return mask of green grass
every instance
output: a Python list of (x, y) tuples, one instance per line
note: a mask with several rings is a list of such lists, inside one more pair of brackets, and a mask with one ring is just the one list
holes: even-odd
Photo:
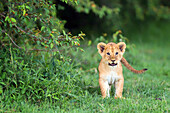
[(137, 29), (133, 34), (128, 33), (127, 37), (131, 37), (130, 41), (136, 45), (135, 47), (130, 50), (130, 52), (125, 52), (125, 57), (133, 67), (137, 69), (148, 68), (148, 71), (141, 75), (135, 74), (123, 67), (123, 72), (125, 80), (124, 86), (124, 90), (123, 95), (126, 99), (114, 99), (114, 91), (113, 89), (110, 98), (102, 99), (98, 83), (98, 75), (97, 68), (101, 57), (97, 52), (96, 45), (86, 48), (84, 53), (74, 53), (78, 56), (75, 59), (80, 63), (78, 67), (83, 70), (81, 74), (81, 82), (80, 86), (71, 90), (67, 97), (63, 97), (58, 101), (46, 101), (41, 103), (35, 104), (31, 104), (31, 102), (17, 101), (12, 103), (8, 103), (10, 105), (5, 105), (6, 103), (2, 102), (0, 104), (0, 112), (22, 112), (29, 113), (33, 112), (37, 113), (42, 112), (52, 113), (57, 112), (70, 112), (74, 113), (79, 112), (87, 113), (94, 112), (98, 112), (131, 113), (136, 112), (140, 113), (145, 112), (149, 113), (151, 112), (155, 113), (168, 112), (170, 109), (170, 88), (170, 63), (169, 65), (170, 57), (170, 51), (169, 53), (170, 46), (170, 42), (168, 38), (170, 35), (168, 28), (170, 25), (165, 25), (165, 23), (159, 23), (157, 24), (151, 23), (150, 27), (146, 26), (144, 28), (140, 28), (139, 33)]

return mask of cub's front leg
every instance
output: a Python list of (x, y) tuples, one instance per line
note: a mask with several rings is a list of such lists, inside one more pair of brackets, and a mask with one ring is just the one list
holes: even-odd
[(122, 98), (123, 87), (124, 83), (124, 78), (122, 77), (117, 81), (115, 81), (115, 91), (116, 89), (115, 94), (115, 98)]
[(101, 91), (102, 97), (105, 98), (106, 96), (110, 97), (110, 92), (111, 86), (109, 86), (108, 81), (104, 80), (100, 78), (99, 79), (99, 83)]

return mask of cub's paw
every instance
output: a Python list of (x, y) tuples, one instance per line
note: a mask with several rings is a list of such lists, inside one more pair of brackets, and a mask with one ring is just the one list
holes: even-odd
[(127, 99), (124, 97), (115, 96), (114, 98), (116, 99), (120, 98), (118, 99)]

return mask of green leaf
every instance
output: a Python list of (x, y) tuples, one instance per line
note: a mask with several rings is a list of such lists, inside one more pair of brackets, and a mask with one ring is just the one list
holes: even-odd
[(7, 85), (3, 82), (0, 82), (0, 84), (5, 86)]
[(78, 49), (82, 52), (84, 52), (84, 49), (78, 47), (77, 49)]
[(12, 74), (14, 74), (14, 72), (10, 70), (7, 70)]
[(26, 10), (24, 8), (23, 13), (23, 17), (26, 13)]
[(25, 84), (23, 81), (19, 80), (20, 83)]
[(36, 21), (38, 19), (35, 17), (34, 21)]
[(63, 29), (63, 34), (66, 35), (65, 31)]
[(17, 84), (16, 80), (13, 79), (14, 84), (15, 82), (15, 84), (17, 88)]
[(38, 46), (40, 43), (40, 41), (37, 41)]
[(40, 43), (43, 45), (45, 45), (45, 43), (43, 42)]
[(26, 90), (26, 88), (22, 89), (21, 93), (24, 94)]
[(9, 17), (8, 15), (5, 19), (6, 22), (9, 18)]
[(50, 45), (51, 49), (55, 46), (54, 45), (52, 42)]
[(57, 31), (57, 29), (52, 29), (52, 31)]
[(28, 9), (30, 9), (30, 7), (28, 6), (25, 7)]
[(80, 48), (80, 51), (84, 52), (84, 49)]
[(68, 35), (66, 35), (66, 41), (68, 41)]
[(76, 5), (78, 5), (78, 3), (79, 2), (75, 1)]
[(59, 44), (59, 42), (57, 41), (55, 41), (58, 46)]
[(90, 39), (88, 42), (88, 46), (90, 46), (92, 42)]
[(45, 26), (42, 26), (41, 29), (42, 32), (45, 28)]
[(60, 100), (58, 97), (54, 96), (52, 98), (56, 100)]
[(57, 52), (53, 52), (55, 56), (57, 53)]
[(88, 14), (89, 13), (89, 9), (87, 8), (86, 7), (84, 11), (86, 11), (84, 12)]
[(3, 90), (1, 84), (0, 87), (0, 94), (2, 94)]

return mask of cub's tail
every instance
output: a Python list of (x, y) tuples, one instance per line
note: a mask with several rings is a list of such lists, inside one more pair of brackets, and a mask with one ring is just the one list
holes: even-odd
[(121, 61), (124, 65), (126, 68), (135, 73), (140, 74), (148, 70), (148, 69), (137, 70), (132, 67), (126, 60), (124, 57), (121, 59)]

